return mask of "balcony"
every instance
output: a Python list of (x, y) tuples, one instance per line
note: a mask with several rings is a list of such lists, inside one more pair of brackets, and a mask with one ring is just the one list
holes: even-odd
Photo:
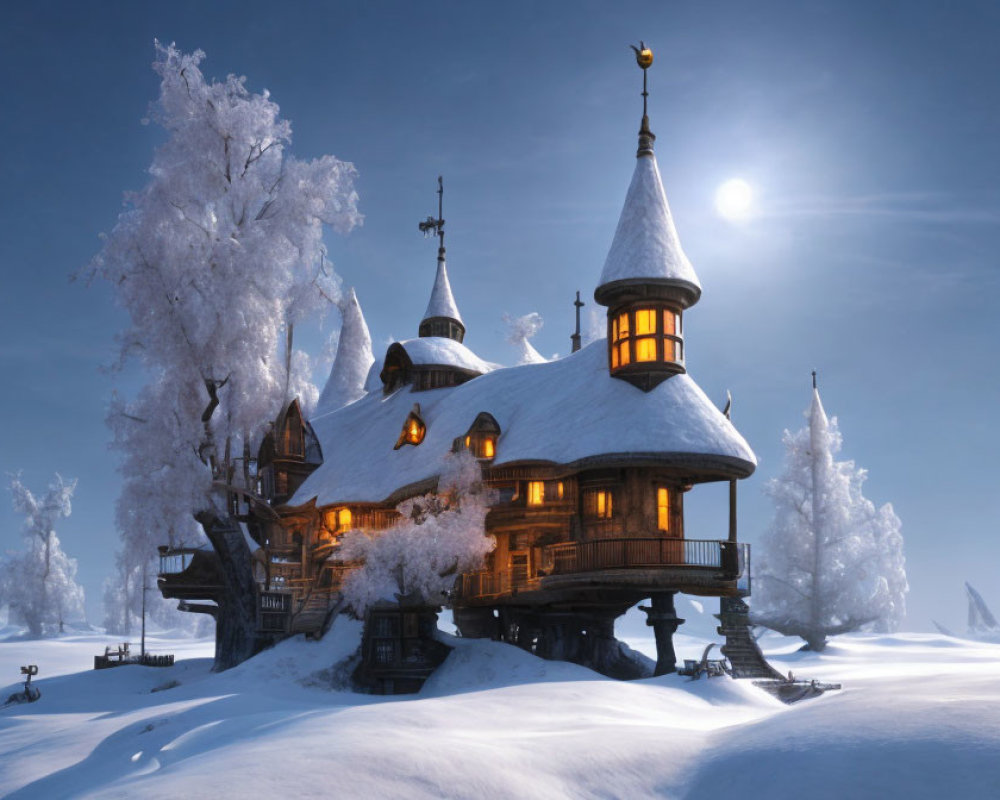
[(651, 538), (619, 538), (555, 544), (541, 548), (541, 556), (533, 572), (513, 571), (467, 573), (462, 576), (461, 595), (464, 600), (485, 600), (515, 593), (564, 589), (579, 583), (573, 576), (585, 576), (589, 584), (599, 583), (607, 588), (627, 589), (665, 581), (672, 584), (698, 586), (706, 590), (735, 588), (739, 594), (749, 594), (749, 544), (715, 540)]

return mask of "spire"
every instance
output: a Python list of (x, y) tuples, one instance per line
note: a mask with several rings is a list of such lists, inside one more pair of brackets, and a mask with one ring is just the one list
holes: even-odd
[(418, 226), (425, 236), (436, 235), (439, 239), (436, 276), (429, 302), (418, 331), (419, 337), (447, 337), (462, 343), (464, 337), (465, 327), (460, 315), (451, 289), (446, 266), (444, 236), (443, 199), (443, 178), (439, 175), (438, 180), (439, 212), (437, 218), (430, 216)]
[(575, 331), (571, 336), (571, 341), (572, 345), (571, 352), (578, 352), (581, 348), (580, 309), (585, 305), (580, 299), (580, 292), (577, 291), (575, 300), (573, 304), (575, 308)]
[(637, 62), (643, 71), (643, 115), (639, 133), (639, 145), (636, 164), (612, 244), (609, 250), (595, 295), (597, 302), (607, 305), (624, 289), (640, 284), (657, 284), (677, 296), (683, 307), (693, 305), (701, 295), (700, 282), (681, 245), (667, 200), (653, 149), (654, 136), (649, 128), (646, 73), (653, 60), (652, 51), (641, 42), (639, 47), (632, 46), (636, 53)]
[(636, 157), (653, 156), (653, 146), (656, 137), (649, 128), (649, 123), (647, 103), (648, 96), (647, 81), (647, 71), (653, 62), (653, 55), (652, 50), (646, 47), (644, 42), (640, 41), (640, 46), (629, 45), (635, 53), (637, 63), (643, 72), (643, 114), (639, 134), (639, 144)]
[(368, 373), (374, 361), (371, 344), (371, 336), (356, 296), (355, 291), (352, 287), (339, 305), (343, 320), (336, 354), (329, 377), (320, 396), (314, 416), (328, 413), (355, 401), (365, 394), (365, 384)]
[(812, 371), (812, 378), (813, 386), (812, 399), (809, 414), (809, 423), (811, 438), (811, 446), (814, 452), (818, 452), (826, 447), (824, 440), (828, 430), (829, 423), (817, 387), (816, 372)]

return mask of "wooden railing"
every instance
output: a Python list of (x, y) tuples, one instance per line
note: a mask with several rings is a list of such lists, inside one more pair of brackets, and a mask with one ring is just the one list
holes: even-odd
[(623, 569), (668, 567), (714, 569), (720, 572), (720, 580), (732, 581), (742, 577), (749, 563), (749, 544), (715, 540), (697, 540), (656, 537), (644, 538), (622, 538), (562, 543), (542, 548), (540, 564), (535, 565), (538, 571), (518, 581), (513, 579), (510, 571), (468, 573), (462, 576), (462, 595), (467, 598), (496, 596), (508, 593), (514, 588), (537, 585), (538, 579), (550, 575), (566, 575), (612, 569)]
[(184, 547), (178, 548), (159, 547), (159, 575), (165, 575), (178, 574), (184, 572), (192, 562), (194, 555), (204, 549), (195, 547), (189, 548)]

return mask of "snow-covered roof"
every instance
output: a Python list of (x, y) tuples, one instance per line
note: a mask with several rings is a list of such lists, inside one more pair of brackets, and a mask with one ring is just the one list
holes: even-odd
[[(438, 477), (455, 438), (465, 434), (480, 412), (490, 412), (501, 427), (494, 464), (535, 461), (569, 465), (591, 462), (682, 464), (707, 458), (745, 475), (753, 471), (757, 461), (748, 444), (687, 374), (675, 375), (647, 393), (609, 375), (604, 341), (596, 342), (565, 358), (550, 362), (498, 369), (451, 388), (415, 392), (403, 387), (387, 397), (371, 393), (360, 401), (311, 421), (324, 450), (325, 462), (303, 484), (290, 502), (299, 505), (315, 497), (319, 505), (341, 502), (383, 502), (401, 488)], [(393, 449), (413, 404), (418, 403), (427, 430), (422, 444)]]
[(444, 257), (439, 257), (437, 264), (437, 270), (434, 284), (429, 302), (423, 318), (424, 320), (437, 317), (451, 318), (461, 323), (462, 319), (458, 310), (449, 281)]
[(462, 343), (446, 337), (420, 337), (399, 342), (415, 366), (435, 366), (440, 365), (451, 366), (481, 374), (495, 370), (498, 366), (483, 360)]
[(619, 281), (645, 278), (681, 282), (691, 285), (699, 295), (701, 288), (698, 277), (683, 250), (675, 227), (654, 155), (648, 154), (638, 158), (619, 221), (598, 285)]
[(323, 414), (355, 401), (364, 394), (366, 378), (374, 361), (371, 346), (371, 337), (354, 289), (350, 288), (341, 306), (343, 320), (336, 355), (331, 370), (316, 407), (315, 415)]

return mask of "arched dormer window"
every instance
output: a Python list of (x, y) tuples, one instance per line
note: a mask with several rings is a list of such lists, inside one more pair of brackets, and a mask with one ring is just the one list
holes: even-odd
[(491, 460), (495, 458), (497, 445), (501, 432), (500, 426), (492, 415), (486, 412), (481, 412), (476, 418), (465, 436), (456, 440), (454, 450), (467, 449), (478, 459)]
[(413, 408), (406, 418), (402, 430), (394, 448), (396, 450), (407, 444), (416, 446), (422, 442), (426, 433), (426, 425), (421, 417), (419, 404), (414, 404)]
[(413, 364), (404, 347), (399, 342), (394, 342), (387, 350), (380, 376), (385, 394), (389, 394), (412, 380), (412, 374)]

